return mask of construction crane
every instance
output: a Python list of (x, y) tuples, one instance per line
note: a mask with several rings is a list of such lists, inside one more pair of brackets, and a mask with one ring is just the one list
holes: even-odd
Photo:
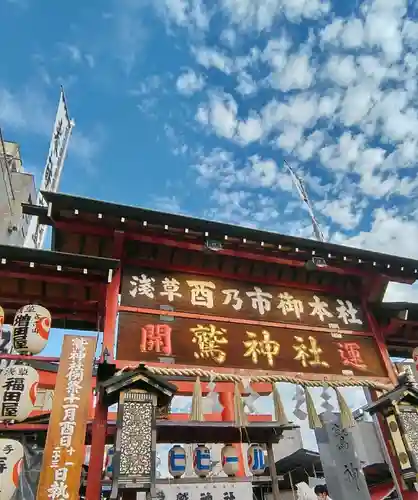
[(287, 169), (298, 192), (302, 201), (306, 204), (311, 220), (313, 228), (313, 232), (315, 236), (318, 241), (324, 242), (325, 240), (324, 236), (317, 221), (311, 204), (303, 181), (294, 171), (285, 159), (284, 164)]

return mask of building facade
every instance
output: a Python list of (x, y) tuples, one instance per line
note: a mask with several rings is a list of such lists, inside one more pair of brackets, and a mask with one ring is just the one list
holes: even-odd
[(1, 172), (0, 179), (0, 244), (4, 244), (20, 246), (23, 245), (28, 229), (31, 216), (22, 214), (22, 203), (33, 203), (36, 198), (36, 194), (34, 176), (24, 171), (18, 143), (3, 141), (0, 133), (0, 168)]

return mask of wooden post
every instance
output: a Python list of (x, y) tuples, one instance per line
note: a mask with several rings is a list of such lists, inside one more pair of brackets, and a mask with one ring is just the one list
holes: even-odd
[[(233, 391), (223, 392), (219, 392), (219, 403), (223, 406), (222, 415), (222, 421), (226, 421), (233, 422), (235, 421)], [(237, 452), (239, 463), (239, 470), (236, 477), (245, 477), (245, 471), (243, 459), (242, 447), (242, 443), (234, 443), (233, 445)]]
[(87, 479), (86, 500), (97, 500), (100, 498), (101, 488), (101, 484), (103, 465), (106, 440), (108, 407), (104, 404), (102, 395), (98, 393), (95, 415), (92, 427), (92, 437), (89, 467)]
[(268, 463), (270, 474), (272, 482), (272, 488), (273, 500), (280, 500), (280, 495), (278, 483), (278, 478), (276, 469), (275, 462), (273, 447), (272, 443), (267, 443), (267, 447)]

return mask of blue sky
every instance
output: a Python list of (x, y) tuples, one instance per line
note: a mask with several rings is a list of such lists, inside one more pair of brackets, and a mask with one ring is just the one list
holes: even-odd
[[(0, 122), (5, 138), (20, 143), (24, 167), (39, 178), (44, 167), (61, 83), (65, 88), (71, 116), (76, 123), (60, 187), (64, 192), (259, 227), (293, 235), (312, 236), (309, 218), (283, 165), (285, 159), (304, 179), (323, 232), (328, 240), (418, 258), (418, 171), (415, 160), (418, 150), (417, 54), (418, 30), (416, 8), (406, 0), (335, 1), (331, 0), (99, 0), (72, 3), (20, 0), (0, 0), (2, 63), (0, 67)], [(391, 286), (389, 300), (418, 300), (418, 288)]]

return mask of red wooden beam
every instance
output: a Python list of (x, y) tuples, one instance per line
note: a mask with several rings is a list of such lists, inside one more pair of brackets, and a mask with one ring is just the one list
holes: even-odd
[(24, 361), (28, 360), (32, 361), (51, 362), (57, 363), (61, 360), (60, 359), (59, 357), (55, 357), (33, 356), (26, 355), (12, 354), (5, 354), (1, 353), (0, 355), (0, 359), (15, 360), (20, 361)]
[(11, 271), (0, 267), (0, 277), (21, 279), (41, 281), (54, 283), (69, 284), (77, 284), (83, 286), (99, 286), (103, 284), (103, 281), (98, 279), (92, 279), (86, 278), (80, 271), (80, 276), (70, 276), (63, 274), (61, 277), (59, 271), (53, 271), (55, 275), (50, 275), (46, 269), (44, 274), (39, 274), (30, 272), (30, 268), (28, 268), (27, 272), (23, 271)]
[[(34, 431), (48, 431), (48, 424), (38, 424), (21, 422), (23, 423), (9, 424), (0, 423), (0, 431), (25, 431), (29, 432)], [(258, 414), (256, 415), (248, 415), (249, 422), (265, 422), (272, 421), (272, 415), (268, 414)], [(178, 421), (187, 421), (190, 419), (190, 415), (186, 413), (176, 413), (169, 416), (169, 420)], [(213, 413), (211, 414), (205, 414), (205, 421), (221, 421), (221, 413)], [(115, 431), (115, 419), (111, 418), (107, 423), (107, 435), (113, 435)], [(42, 411), (38, 412), (33, 412), (33, 414), (45, 415), (51, 412), (45, 412)], [(91, 422), (88, 422), (88, 426), (87, 433), (91, 432)]]
[[(307, 261), (311, 259), (312, 255), (306, 255), (306, 259), (299, 260), (289, 257), (279, 257), (270, 255), (266, 255), (242, 250), (222, 249), (215, 252), (219, 255), (240, 258), (248, 260), (259, 261), (295, 267), (304, 267)], [(130, 239), (137, 240), (142, 242), (178, 248), (195, 251), (201, 251), (205, 249), (204, 243), (195, 243), (172, 240), (173, 239), (154, 236), (144, 235), (133, 233), (128, 233), (127, 236)], [(322, 271), (336, 273), (342, 275), (354, 275), (362, 277), (368, 277), (373, 274), (353, 268), (342, 268), (328, 265), (320, 269)]]
[(1, 424), (0, 422), (0, 431), (35, 431), (47, 431), (48, 429), (48, 424), (40, 424), (26, 423), (22, 422), (24, 423), (12, 424)]
[(58, 298), (53, 296), (49, 296), (25, 294), (11, 294), (7, 293), (7, 295), (0, 295), (0, 302), (3, 306), (4, 303), (16, 303), (21, 305), (23, 303), (31, 303), (31, 301), (42, 301), (52, 308), (57, 308), (70, 309), (78, 312), (82, 311), (93, 312), (98, 312), (99, 300), (75, 300), (67, 298)]
[[(249, 260), (253, 260), (285, 265), (289, 265), (295, 267), (304, 267), (307, 260), (310, 260), (311, 255), (306, 255), (306, 260), (297, 260), (293, 258), (280, 257), (255, 253), (241, 250), (226, 249), (222, 249), (216, 252), (220, 255), (235, 257)], [(195, 251), (201, 251), (205, 249), (204, 243), (198, 243), (179, 241), (171, 238), (147, 235), (130, 232), (125, 232), (125, 239), (141, 241), (141, 242)], [(55, 221), (55, 228), (71, 233), (90, 234), (105, 237), (112, 237), (114, 229), (101, 227), (93, 225), (63, 221)], [(376, 272), (364, 271), (351, 267), (343, 268), (328, 265), (320, 270), (334, 273), (342, 275), (349, 275), (369, 278), (381, 274)]]

